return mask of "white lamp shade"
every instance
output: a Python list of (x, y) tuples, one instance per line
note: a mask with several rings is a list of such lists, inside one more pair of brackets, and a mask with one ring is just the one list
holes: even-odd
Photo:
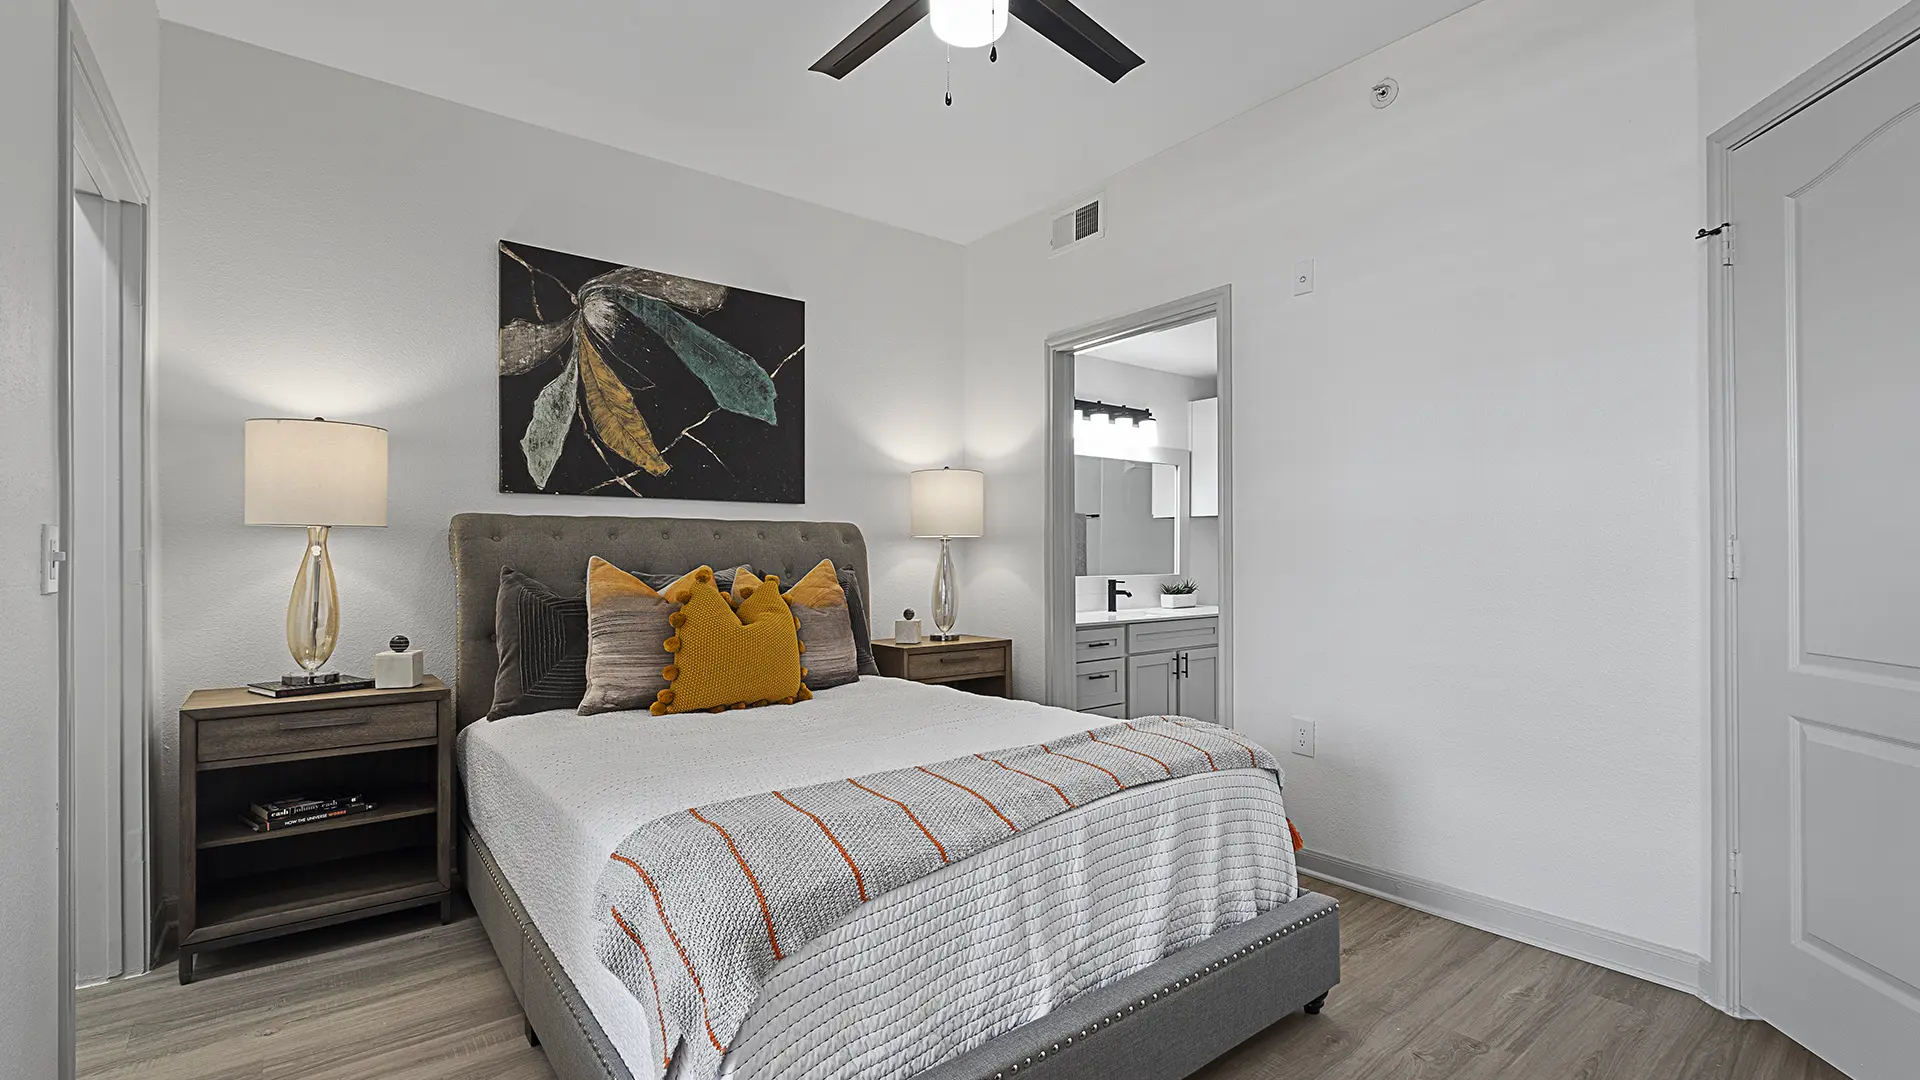
[(979, 537), (984, 535), (984, 474), (972, 470), (938, 469), (911, 472), (911, 535), (922, 538), (951, 537)]
[(932, 0), (930, 7), (930, 21), (934, 33), (939, 40), (956, 48), (979, 48), (994, 43), (1005, 33), (1008, 23), (1007, 0)]
[(252, 419), (245, 422), (244, 454), (245, 524), (253, 525), (316, 526), (385, 526), (387, 522), (388, 480), (388, 430), (361, 424), (296, 419)]

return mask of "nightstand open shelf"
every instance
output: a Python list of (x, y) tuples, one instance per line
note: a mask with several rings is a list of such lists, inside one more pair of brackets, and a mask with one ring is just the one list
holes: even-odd
[(373, 810), (273, 831), (256, 832), (237, 820), (238, 814), (232, 815), (232, 820), (207, 822), (200, 827), (197, 847), (202, 850), (239, 844), (276, 841), (333, 830), (370, 826), (401, 819), (431, 815), (437, 812), (437, 796), (429, 787), (400, 793), (377, 793), (373, 796), (378, 805)]
[[(435, 678), (418, 687), (272, 699), (231, 690), (195, 692), (181, 709), (181, 812), (180, 981), (191, 982), (198, 952), (437, 902), (447, 919), (452, 897), (453, 778), (451, 693)], [(288, 797), (357, 795), (376, 802), (374, 810), (268, 832), (253, 832), (242, 819), (250, 804)]]
[(441, 891), (433, 853), (430, 849), (404, 849), (371, 856), (360, 856), (309, 864), (285, 871), (224, 882), (222, 890), (200, 902), (200, 915), (204, 921), (186, 943), (229, 938), (297, 923), (320, 925), (330, 916), (398, 903), (436, 899)]

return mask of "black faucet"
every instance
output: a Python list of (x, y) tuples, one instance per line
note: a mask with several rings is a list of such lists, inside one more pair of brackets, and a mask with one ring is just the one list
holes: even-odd
[(1107, 610), (1112, 613), (1117, 611), (1117, 598), (1121, 596), (1132, 598), (1133, 594), (1129, 591), (1120, 589), (1121, 579), (1109, 579), (1107, 594)]

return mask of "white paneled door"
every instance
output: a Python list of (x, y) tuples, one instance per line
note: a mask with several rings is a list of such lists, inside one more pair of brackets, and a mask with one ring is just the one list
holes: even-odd
[(1732, 209), (1733, 503), (1739, 566), (1735, 592), (1740, 1001), (1743, 1005), (1858, 1080), (1908, 1080), (1920, 1071), (1920, 46), (1910, 46), (1731, 154), (1728, 178)]

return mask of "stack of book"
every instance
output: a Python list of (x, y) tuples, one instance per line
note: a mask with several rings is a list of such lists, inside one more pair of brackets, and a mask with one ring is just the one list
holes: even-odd
[(321, 797), (295, 796), (250, 805), (242, 820), (254, 832), (269, 832), (370, 811), (376, 807), (376, 803), (358, 794)]

